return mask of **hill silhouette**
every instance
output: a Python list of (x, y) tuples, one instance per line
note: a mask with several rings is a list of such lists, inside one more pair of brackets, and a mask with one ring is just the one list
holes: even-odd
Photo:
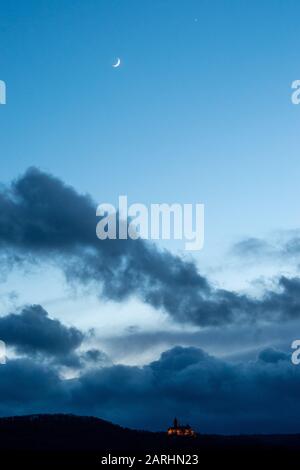
[(130, 455), (143, 456), (147, 454), (198, 454), (201, 462), (230, 459), (231, 464), (235, 460), (246, 459), (253, 462), (263, 458), (269, 460), (282, 460), (286, 463), (296, 461), (300, 456), (300, 434), (290, 435), (265, 435), (237, 436), (199, 435), (193, 438), (175, 437), (169, 437), (165, 433), (140, 431), (128, 429), (98, 418), (59, 414), (50, 415), (33, 415), (16, 417), (0, 418), (0, 452), (1, 458), (7, 457), (11, 463), (17, 460), (40, 464), (46, 462), (86, 462), (98, 464), (101, 456), (111, 453), (115, 455)]

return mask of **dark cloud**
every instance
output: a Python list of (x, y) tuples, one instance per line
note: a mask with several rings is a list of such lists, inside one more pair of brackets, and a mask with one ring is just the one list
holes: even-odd
[[(282, 321), (283, 320), (294, 320), (299, 318), (300, 306), (300, 277), (287, 278), (286, 276), (281, 276), (278, 281), (278, 290), (275, 292), (271, 291), (266, 293), (261, 301), (257, 301), (257, 310), (262, 318), (267, 317)], [(267, 312), (268, 316), (264, 314)]]
[(97, 221), (95, 213), (96, 206), (88, 195), (80, 195), (73, 189), (52, 176), (33, 168), (0, 193), (0, 246), (5, 253), (18, 259), (39, 259), (56, 260), (66, 273), (68, 279), (97, 285), (103, 296), (119, 301), (131, 295), (137, 295), (144, 301), (158, 308), (163, 308), (178, 321), (189, 321), (201, 324), (216, 324), (232, 321), (234, 306), (243, 300), (234, 294), (222, 292), (217, 300), (210, 298), (214, 293), (206, 279), (197, 272), (196, 265), (166, 251), (160, 251), (153, 245), (142, 241), (124, 240), (98, 240), (95, 231)]
[(6, 316), (0, 317), (0, 337), (9, 346), (13, 346), (20, 354), (25, 353), (30, 355), (40, 353), (52, 356), (68, 357), (72, 353), (80, 346), (84, 338), (84, 334), (75, 327), (67, 327), (58, 320), (51, 319), (46, 311), (39, 305), (25, 306), (19, 314), (12, 313)]
[(298, 393), (300, 385), (300, 367), (294, 366), (278, 352), (262, 352), (258, 360), (235, 364), (213, 357), (196, 348), (185, 348), (177, 347), (162, 354), (160, 359), (143, 367), (114, 366), (90, 370), (77, 379), (63, 380), (50, 369), (25, 360), (9, 361), (7, 365), (0, 367), (0, 414), (5, 415), (45, 411), (52, 412), (72, 412), (77, 414), (94, 415), (131, 427), (154, 429), (165, 429), (175, 415), (195, 426), (202, 432), (235, 433), (299, 432), (300, 408)]
[(24, 259), (35, 262), (44, 260), (57, 263), (64, 271), (69, 280), (93, 285), (103, 297), (117, 301), (121, 301), (134, 294), (155, 308), (160, 308), (167, 312), (176, 322), (184, 322), (204, 326), (215, 326), (239, 322), (240, 323), (259, 320), (274, 321), (293, 318), (300, 314), (298, 289), (292, 287), (292, 283), (282, 277), (279, 284), (280, 293), (267, 291), (263, 299), (256, 300), (237, 293), (215, 288), (199, 273), (195, 264), (165, 251), (157, 249), (153, 244), (140, 240), (110, 240), (100, 241), (95, 234), (97, 220), (95, 213), (96, 205), (89, 196), (79, 194), (71, 187), (67, 186), (57, 178), (33, 168), (0, 192), (0, 247), (3, 256), (9, 257), (10, 262), (20, 262)]
[(80, 355), (81, 366), (84, 367), (90, 367), (88, 368), (97, 367), (104, 367), (111, 366), (112, 362), (108, 355), (104, 353), (104, 352), (94, 348), (88, 350), (84, 352)]
[(94, 367), (101, 367), (113, 364), (112, 362), (104, 352), (97, 349), (79, 350), (85, 340), (89, 339), (90, 333), (86, 334), (74, 327), (69, 327), (60, 322), (59, 320), (50, 318), (45, 310), (39, 305), (25, 306), (19, 313), (12, 313), (8, 315), (0, 317), (0, 338), (5, 342), (8, 347), (13, 347), (18, 355), (34, 358), (43, 363), (57, 367), (62, 366), (74, 369), (86, 369)]
[(74, 369), (88, 369), (94, 367), (102, 367), (113, 364), (104, 352), (97, 349), (79, 350), (85, 340), (89, 339), (90, 333), (86, 334), (74, 327), (68, 327), (56, 319), (50, 318), (47, 312), (39, 305), (32, 305), (24, 307), (19, 313), (12, 313), (6, 316), (0, 317), (0, 339), (5, 342), (8, 347), (13, 347), (18, 355), (36, 359), (45, 364), (56, 367), (63, 366)]
[(41, 363), (35, 362), (29, 359), (18, 359), (16, 360), (10, 360), (0, 368), (0, 375), (1, 379), (0, 388), (0, 413), (2, 416), (9, 415), (16, 415), (30, 413), (40, 413), (45, 412), (45, 405), (48, 412), (54, 411), (58, 406), (62, 408), (67, 405), (66, 401), (68, 392), (68, 383), (60, 380), (56, 371)]
[(85, 352), (85, 357), (86, 357), (90, 360), (94, 362), (96, 362), (100, 361), (104, 359), (104, 356), (102, 352), (96, 349), (92, 349)]
[(279, 351), (273, 348), (267, 348), (262, 351), (261, 351), (259, 355), (259, 359), (267, 363), (276, 363), (280, 361), (286, 361), (291, 360), (291, 355), (286, 354), (285, 352)]

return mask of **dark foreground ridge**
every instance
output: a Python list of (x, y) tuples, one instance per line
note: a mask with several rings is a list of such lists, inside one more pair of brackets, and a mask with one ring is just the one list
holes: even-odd
[[(229, 459), (232, 464), (234, 460), (242, 464), (245, 460), (259, 463), (262, 458), (270, 461), (279, 460), (286, 464), (296, 462), (300, 456), (300, 434), (290, 435), (270, 435), (236, 436), (198, 435), (194, 437), (179, 437), (169, 436), (165, 433), (158, 433), (130, 430), (97, 418), (58, 414), (56, 415), (34, 415), (18, 417), (0, 418), (0, 455), (1, 459), (8, 458), (10, 462), (17, 460), (24, 462), (29, 461), (36, 464), (67, 461), (77, 463), (83, 462), (100, 465), (101, 457), (110, 454), (117, 456), (133, 455), (137, 456), (169, 454), (198, 454), (200, 463), (218, 461)], [(137, 461), (135, 467), (139, 466)]]

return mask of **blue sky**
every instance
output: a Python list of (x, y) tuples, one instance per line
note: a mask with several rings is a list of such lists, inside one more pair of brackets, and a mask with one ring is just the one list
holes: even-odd
[[(132, 201), (146, 202), (204, 202), (206, 206), (206, 238), (205, 253), (213, 254), (217, 245), (225, 245), (234, 236), (262, 233), (282, 227), (294, 228), (298, 222), (298, 211), (294, 202), (298, 195), (298, 141), (299, 109), (290, 103), (290, 83), (298, 77), (299, 61), (296, 44), (298, 36), (297, 2), (266, 1), (250, 3), (245, 1), (169, 1), (143, 2), (89, 1), (55, 1), (1, 2), (1, 78), (6, 79), (8, 90), (8, 105), (1, 109), (1, 150), (5, 159), (5, 166), (2, 170), (2, 181), (9, 181), (33, 164), (60, 177), (82, 191), (91, 193), (97, 201), (116, 201), (118, 194), (127, 194)], [(118, 55), (122, 60), (122, 67), (116, 71), (110, 65)]]
[[(7, 104), (0, 107), (1, 183), (8, 185), (33, 166), (74, 187), (78, 192), (91, 195), (96, 203), (107, 202), (116, 203), (120, 194), (127, 194), (130, 203), (205, 203), (205, 243), (203, 251), (194, 257), (200, 272), (206, 274), (213, 286), (256, 293), (266, 290), (275, 303), (274, 287), (293, 292), (293, 285), (277, 284), (278, 277), (297, 278), (299, 261), (296, 249), (299, 235), (300, 165), (298, 140), (300, 121), (300, 107), (291, 104), (291, 82), (300, 78), (299, 43), (299, 2), (271, 0), (254, 1), (238, 0), (189, 1), (177, 0), (130, 1), (102, 0), (30, 0), (23, 2), (2, 0), (0, 15), (0, 78), (7, 84)], [(76, 288), (66, 282), (63, 269), (43, 257), (41, 263), (27, 271), (14, 267), (0, 284), (2, 316), (27, 304), (41, 304), (53, 317), (82, 329), (96, 328), (98, 335), (89, 341), (104, 350), (114, 361), (132, 365), (149, 363), (168, 347), (179, 346), (205, 347), (208, 352), (219, 357), (251, 358), (263, 347), (280, 347), (286, 351), (300, 322), (294, 316), (291, 323), (243, 329), (236, 325), (218, 331), (202, 330), (204, 324), (177, 322), (167, 309), (156, 309), (154, 304), (134, 294), (118, 303), (112, 296), (99, 300), (98, 293), (83, 285)], [(186, 259), (180, 244), (170, 243), (162, 245)], [(256, 238), (255, 249), (249, 254), (247, 238)], [(241, 240), (247, 240), (240, 250), (231, 248)], [(118, 56), (122, 66), (115, 70), (112, 65)], [(135, 341), (128, 348), (128, 337), (136, 333)], [(141, 348), (142, 337), (148, 346)]]

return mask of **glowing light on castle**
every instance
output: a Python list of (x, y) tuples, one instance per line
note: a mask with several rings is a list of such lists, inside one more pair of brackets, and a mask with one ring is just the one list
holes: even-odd
[(196, 434), (194, 430), (188, 425), (182, 426), (180, 426), (178, 421), (177, 418), (175, 418), (172, 427), (168, 428), (167, 434), (170, 436), (183, 436), (192, 437), (196, 436)]

